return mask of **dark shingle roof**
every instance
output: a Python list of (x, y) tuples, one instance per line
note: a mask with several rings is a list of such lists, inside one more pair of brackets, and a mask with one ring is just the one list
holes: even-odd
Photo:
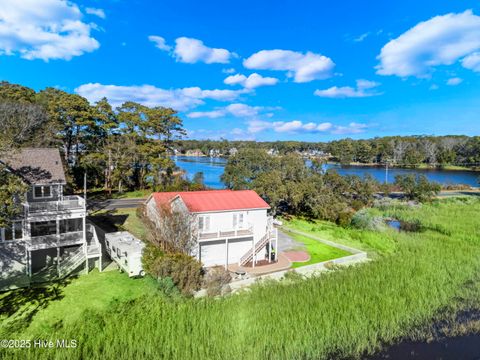
[(28, 184), (51, 184), (58, 183), (65, 184), (66, 180), (59, 150), (51, 148), (25, 148), (3, 156), (0, 161), (10, 168), (14, 173), (22, 177)]

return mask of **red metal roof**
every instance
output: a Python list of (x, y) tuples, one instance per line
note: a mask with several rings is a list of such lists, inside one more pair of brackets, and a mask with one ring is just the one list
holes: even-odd
[(157, 192), (152, 194), (158, 207), (161, 207), (173, 200), (176, 196), (180, 196), (190, 212), (200, 212), (223, 211), (237, 210), (258, 209), (269, 209), (270, 207), (254, 190), (206, 190), (203, 191), (169, 192)]

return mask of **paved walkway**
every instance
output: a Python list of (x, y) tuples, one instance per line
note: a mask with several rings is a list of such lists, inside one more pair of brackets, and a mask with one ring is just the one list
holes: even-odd
[(281, 253), (286, 251), (304, 249), (305, 247), (303, 243), (300, 243), (295, 240), (280, 228), (278, 228), (278, 249)]
[(282, 253), (292, 262), (306, 262), (310, 260), (310, 256), (308, 252), (304, 251), (289, 251)]
[(291, 263), (288, 259), (283, 253), (279, 253), (278, 257), (278, 261), (276, 263), (272, 263), (268, 265), (256, 266), (254, 268), (250, 267), (244, 267), (237, 264), (231, 264), (227, 267), (229, 271), (234, 272), (241, 270), (246, 272), (247, 274), (256, 276), (266, 274), (283, 270), (290, 268)]

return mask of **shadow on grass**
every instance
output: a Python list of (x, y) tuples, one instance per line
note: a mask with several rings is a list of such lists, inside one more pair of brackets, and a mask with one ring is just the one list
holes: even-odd
[(70, 284), (73, 278), (63, 279), (47, 286), (41, 286), (19, 289), (8, 292), (4, 294), (0, 294), (0, 318), (2, 318), (2, 327), (1, 332), (17, 332), (28, 327), (34, 317), (39, 311), (48, 307), (52, 302), (62, 300), (64, 297), (63, 289)]
[(106, 232), (114, 232), (123, 230), (123, 226), (128, 218), (128, 214), (116, 214), (114, 210), (109, 210), (104, 212), (103, 212), (89, 216), (88, 219), (89, 220)]

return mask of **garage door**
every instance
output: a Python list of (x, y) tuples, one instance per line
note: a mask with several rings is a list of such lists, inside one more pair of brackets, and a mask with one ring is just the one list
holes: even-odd
[[(218, 265), (225, 265), (226, 247), (225, 240), (221, 240), (219, 241), (214, 241), (202, 243), (200, 247), (200, 260), (205, 267), (208, 267)], [(238, 263), (240, 259), (252, 246), (252, 238), (241, 238), (243, 239), (229, 240), (229, 247), (228, 251), (229, 263)]]

